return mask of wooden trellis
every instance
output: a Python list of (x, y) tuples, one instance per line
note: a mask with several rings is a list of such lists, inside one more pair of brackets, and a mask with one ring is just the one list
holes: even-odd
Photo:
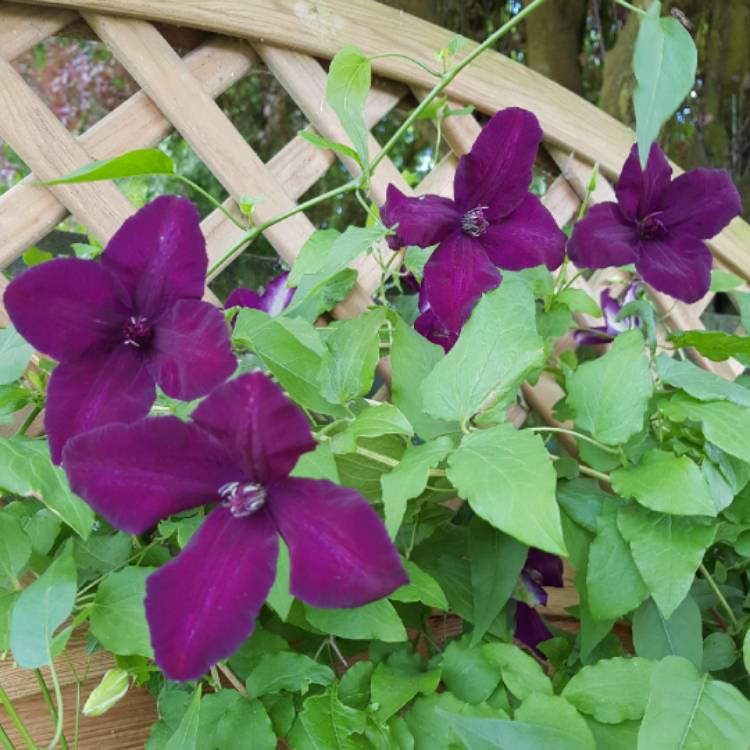
[[(321, 150), (298, 135), (264, 164), (213, 100), (262, 60), (308, 119), (310, 128), (333, 141), (349, 141), (325, 99), (325, 62), (346, 44), (355, 44), (369, 54), (399, 50), (426, 61), (450, 40), (452, 33), (369, 0), (272, 1), (268, 0), (85, 0), (73, 3), (58, 0), (24, 3), (0, 3), (0, 138), (9, 143), (33, 172), (0, 198), (0, 268), (5, 268), (71, 214), (104, 244), (135, 208), (113, 182), (43, 187), (37, 181), (53, 179), (95, 160), (157, 144), (175, 128), (231, 195), (224, 207), (239, 216), (236, 201), (244, 194), (266, 196), (255, 208), (253, 220), (259, 223), (289, 209), (339, 158), (352, 173), (357, 167), (345, 157)], [(545, 132), (544, 148), (559, 171), (542, 200), (562, 227), (577, 214), (595, 160), (603, 171), (592, 201), (612, 199), (611, 179), (622, 165), (633, 138), (632, 132), (594, 106), (548, 80), (494, 52), (487, 52), (455, 80), (447, 92), (457, 106), (470, 103), (487, 115), (507, 106), (522, 106), (536, 113)], [(142, 89), (77, 138), (68, 132), (14, 69), (11, 62), (43, 39), (82, 24), (110, 48)], [(387, 158), (372, 175), (372, 195), (381, 203), (390, 182), (405, 192), (450, 194), (457, 158), (470, 148), (481, 127), (473, 116), (447, 119), (442, 133), (451, 151), (413, 191)], [(108, 719), (84, 721), (82, 748), (106, 747), (116, 749), (141, 747), (155, 713), (151, 698), (135, 692)], [(423, 70), (397, 58), (381, 58), (372, 63), (378, 78), (367, 103), (364, 120), (372, 127), (410, 91), (419, 98), (433, 82)], [(717, 265), (750, 280), (750, 226), (738, 219), (710, 244)], [(265, 237), (290, 266), (315, 226), (301, 213), (266, 230)], [(367, 308), (382, 272), (374, 257), (364, 256), (354, 263), (359, 279), (350, 297), (334, 310), (337, 317), (352, 317)], [(241, 231), (217, 209), (202, 221), (211, 263), (240, 238)], [(700, 315), (712, 299), (712, 293), (693, 305), (676, 304), (655, 292), (656, 305), (675, 329), (701, 329)], [(526, 404), (553, 424), (552, 407), (563, 393), (549, 377), (524, 390)], [(0, 664), (0, 680), (22, 708), (36, 690), (5, 661)], [(172, 48), (169, 30), (157, 28), (154, 21), (206, 31), (189, 39), (198, 45), (182, 57)], [(715, 363), (694, 354), (696, 363), (726, 377), (734, 378), (741, 369), (733, 362)], [(39, 740), (50, 734), (48, 717), (40, 703), (29, 723)], [(611, 274), (604, 270), (576, 284), (596, 296)], [(571, 598), (565, 593), (552, 598), (549, 613), (560, 617)], [(90, 668), (94, 685), (107, 661), (99, 656)], [(69, 680), (64, 692), (68, 706), (75, 705), (74, 687)], [(371, 156), (380, 149), (374, 137), (369, 136)], [(119, 735), (104, 738), (101, 727)], [(8, 322), (0, 305), (0, 325)], [(0, 289), (8, 283), (0, 274)]]

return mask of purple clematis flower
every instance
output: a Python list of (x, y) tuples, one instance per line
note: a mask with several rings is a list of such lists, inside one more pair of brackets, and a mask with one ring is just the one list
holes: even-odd
[(740, 197), (727, 171), (715, 169), (693, 169), (671, 181), (671, 168), (660, 146), (652, 144), (645, 172), (641, 168), (636, 145), (632, 147), (615, 187), (617, 202), (605, 202), (592, 207), (584, 219), (576, 224), (568, 246), (569, 257), (577, 266), (585, 268), (602, 268), (633, 263), (644, 280), (657, 290), (688, 303), (701, 299), (709, 291), (712, 256), (704, 241), (718, 234), (743, 209)]
[(171, 416), (146, 418), (130, 424), (110, 424), (74, 438), (66, 445), (63, 464), (74, 490), (115, 527), (137, 535), (170, 515), (209, 503), (217, 504), (180, 554), (148, 577), (145, 606), (156, 661), (170, 679), (185, 680), (199, 678), (210, 666), (233, 653), (253, 630), (254, 622), (274, 581), (280, 533), (290, 550), (290, 592), (312, 606), (334, 608), (359, 606), (383, 597), (409, 581), (398, 554), (377, 514), (360, 494), (327, 481), (289, 477), (300, 455), (316, 447), (303, 412), (264, 373), (245, 374), (217, 388), (198, 406), (188, 423)]
[(188, 401), (204, 395), (228, 378), (236, 368), (227, 327), (220, 312), (202, 300), (208, 259), (196, 209), (187, 199), (169, 196), (156, 199), (127, 220), (111, 239), (98, 262), (71, 258), (51, 260), (25, 271), (8, 286), (3, 299), (15, 327), (35, 348), (59, 361), (50, 378), (45, 423), (53, 462), (60, 463), (64, 444), (70, 437), (110, 422), (130, 422), (147, 414), (156, 397), (156, 383), (171, 397)]
[(254, 290), (245, 288), (238, 288), (231, 292), (226, 301), (225, 308), (236, 306), (261, 310), (272, 316), (276, 316), (282, 313), (290, 303), (297, 289), (286, 287), (288, 275), (287, 271), (270, 280), (262, 294)]
[(430, 308), (441, 328), (457, 335), (481, 294), (498, 286), (501, 280), (500, 268), (514, 271), (543, 264), (552, 270), (560, 265), (564, 254), (565, 237), (537, 196), (529, 192), (533, 164), (543, 135), (535, 115), (523, 109), (509, 108), (496, 113), (483, 129), (469, 153), (460, 158), (454, 180), (454, 200), (430, 194), (411, 199), (390, 184), (386, 202), (380, 211), (383, 222), (397, 231), (391, 246), (417, 245), (423, 248), (440, 243), (425, 266), (423, 286)]
[(554, 555), (531, 547), (520, 576), (525, 601), (516, 597), (516, 623), (515, 638), (535, 650), (538, 644), (552, 637), (551, 633), (533, 605), (545, 606), (547, 602), (547, 593), (542, 586), (563, 587), (563, 567), (561, 559)]
[(578, 345), (593, 346), (612, 342), (617, 335), (633, 328), (639, 327), (639, 319), (635, 316), (629, 316), (617, 321), (619, 314), (623, 307), (637, 299), (637, 284), (630, 284), (626, 290), (621, 303), (609, 294), (609, 290), (603, 290), (600, 295), (600, 306), (604, 317), (605, 325), (574, 332), (574, 339)]

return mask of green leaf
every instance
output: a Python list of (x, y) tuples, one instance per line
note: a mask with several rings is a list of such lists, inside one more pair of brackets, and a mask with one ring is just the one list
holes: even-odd
[(153, 656), (144, 607), (146, 579), (154, 569), (143, 567), (128, 566), (107, 576), (98, 587), (90, 619), (91, 631), (107, 650), (119, 655), (140, 655), (149, 657)]
[(643, 428), (645, 410), (652, 393), (652, 381), (642, 335), (639, 330), (631, 330), (618, 335), (609, 351), (595, 361), (584, 363), (568, 377), (568, 392), (567, 403), (575, 410), (577, 426), (591, 433), (595, 438), (608, 445), (618, 445), (624, 443)]
[(393, 371), (391, 389), (393, 403), (404, 413), (420, 437), (427, 440), (459, 429), (454, 423), (434, 419), (426, 413), (420, 391), (416, 384), (422, 383), (444, 355), (442, 348), (430, 342), (419, 334), (400, 317), (394, 316), (392, 336), (391, 359)]
[(89, 536), (94, 520), (94, 512), (86, 503), (71, 492), (65, 474), (62, 469), (52, 464), (46, 441), (16, 437), (11, 439), (0, 438), (0, 486), (12, 493), (22, 496), (36, 498), (84, 539)]
[(197, 739), (200, 716), (201, 700), (201, 683), (199, 682), (186, 711), (182, 717), (176, 730), (165, 746), (165, 750), (199, 750), (197, 743)]
[(23, 252), (22, 257), (24, 264), (28, 267), (37, 266), (54, 258), (53, 254), (36, 247), (33, 247)]
[(479, 643), (507, 603), (516, 585), (528, 553), (528, 548), (480, 519), (474, 519), (470, 526), (471, 574), (473, 601), (473, 618), (472, 645)]
[(303, 276), (292, 300), (283, 313), (284, 317), (299, 317), (312, 323), (323, 313), (329, 311), (348, 296), (357, 281), (357, 272), (352, 269), (346, 268), (330, 276), (315, 274)]
[(709, 545), (714, 541), (716, 525), (701, 523), (698, 519), (677, 517), (649, 512), (634, 506), (619, 508), (618, 517), (618, 526), (622, 535), (629, 544), (636, 565), (653, 599), (667, 620), (689, 593), (697, 570)]
[[(218, 721), (214, 737), (215, 747), (224, 750), (275, 750), (278, 741), (273, 729), (272, 723), (266, 710), (261, 702), (257, 700), (233, 700), (222, 714)], [(200, 746), (195, 750), (202, 750)]]
[(648, 595), (648, 591), (633, 560), (631, 553), (617, 526), (617, 510), (613, 503), (609, 503), (603, 510), (599, 517), (597, 534), (590, 546), (587, 570), (586, 584), (588, 596), (587, 603), (594, 618), (603, 621), (614, 620), (636, 608)]
[(446, 713), (445, 717), (467, 750), (540, 750), (546, 748), (557, 750), (595, 750), (594, 740), (584, 720), (562, 697), (536, 694), (528, 699), (516, 713), (515, 720), (464, 717)]
[(598, 304), (591, 296), (581, 289), (573, 288), (568, 288), (556, 296), (556, 300), (566, 306), (572, 312), (582, 312), (596, 318), (602, 317), (602, 312)]
[(433, 607), (445, 611), (450, 608), (444, 593), (436, 580), (413, 562), (408, 560), (402, 560), (404, 568), (409, 578), (410, 582), (396, 590), (388, 597), (392, 600), (403, 602), (420, 602), (428, 607)]
[(283, 539), (279, 539), (279, 552), (277, 560), (275, 579), (267, 598), (267, 602), (274, 610), (278, 615), (282, 621), (286, 620), (293, 604), (294, 598), (289, 589), (290, 563), (288, 548)]
[(705, 357), (714, 361), (722, 361), (735, 356), (750, 356), (750, 336), (743, 336), (715, 331), (687, 331), (671, 333), (668, 339), (678, 348), (693, 348)]
[(348, 267), (351, 262), (384, 237), (384, 230), (381, 226), (365, 227), (349, 226), (342, 235), (335, 230), (318, 230), (304, 244), (290, 272), (287, 285), (294, 288), (300, 285), (305, 275), (313, 275), (319, 279), (327, 279)]
[(246, 687), (251, 696), (258, 698), (264, 695), (277, 693), (282, 691), (299, 692), (304, 695), (312, 684), (327, 686), (335, 679), (335, 675), (329, 667), (318, 663), (306, 655), (292, 652), (281, 652), (274, 654), (265, 654), (246, 680)]
[(527, 430), (516, 430), (508, 423), (488, 429), (475, 431), (465, 436), (459, 447), (449, 458), (448, 478), (477, 514), (495, 527), (525, 543), (555, 554), (566, 554), (555, 493), (556, 475), (549, 455), (540, 437)]
[(407, 271), (413, 275), (420, 285), (423, 279), (425, 265), (430, 258), (433, 251), (428, 248), (424, 248), (416, 246), (409, 246), (405, 250), (403, 263)]
[(402, 522), (407, 506), (407, 500), (418, 496), (424, 491), (428, 481), (430, 469), (440, 463), (452, 449), (453, 445), (449, 437), (442, 436), (433, 441), (420, 445), (408, 444), (399, 464), (390, 473), (381, 475), (382, 494), (386, 529), (393, 540)]
[(376, 437), (387, 434), (395, 434), (409, 437), (413, 436), (413, 430), (407, 419), (397, 407), (389, 403), (372, 402), (368, 404), (344, 430), (333, 437), (331, 441), (333, 453), (346, 453), (356, 451), (358, 437)]
[(319, 609), (306, 605), (304, 610), (307, 621), (314, 627), (325, 633), (329, 633), (340, 637), (358, 640), (376, 639), (387, 642), (399, 642), (407, 639), (406, 629), (392, 604), (384, 599), (359, 607), (348, 609)]
[(20, 588), (19, 577), (26, 567), (32, 552), (31, 540), (19, 520), (14, 518), (8, 513), (0, 512), (0, 588)]
[(587, 724), (594, 738), (597, 749), (606, 750), (636, 750), (638, 733), (640, 726), (640, 721), (626, 721), (615, 725), (600, 723), (585, 715)]
[(726, 400), (745, 407), (750, 406), (750, 390), (716, 375), (687, 361), (681, 361), (662, 352), (657, 358), (656, 363), (658, 374), (663, 381), (675, 387), (683, 390), (696, 399), (703, 401)]
[(360, 661), (353, 664), (341, 678), (338, 690), (338, 696), (342, 702), (353, 708), (364, 709), (370, 702), (371, 689), (370, 682), (375, 666), (371, 661)]
[(117, 668), (106, 670), (99, 683), (92, 691), (86, 701), (82, 710), (84, 716), (93, 717), (103, 715), (115, 705), (127, 694), (129, 687), (129, 676), (127, 671)]
[(14, 382), (24, 374), (33, 353), (33, 348), (11, 325), (0, 331), (0, 386)]
[[(344, 410), (324, 398), (321, 394), (318, 378), (322, 361), (321, 355), (310, 347), (311, 343), (291, 331), (287, 323), (282, 323), (280, 319), (275, 319), (261, 311), (252, 309), (242, 309), (238, 314), (233, 338), (247, 343), (264, 364), (294, 400), (301, 405), (318, 412), (335, 416), (343, 416)], [(319, 335), (313, 326), (297, 319), (296, 326), (309, 326), (309, 333), (315, 337)]]
[(702, 627), (700, 610), (692, 596), (687, 596), (669, 619), (665, 619), (652, 599), (647, 600), (635, 613), (632, 624), (633, 640), (637, 654), (645, 658), (658, 660), (666, 656), (674, 655), (684, 657), (700, 669), (703, 661)]
[(636, 134), (641, 165), (645, 168), (651, 144), (655, 141), (662, 126), (673, 114), (692, 89), (695, 79), (697, 60), (697, 49), (689, 33), (678, 20), (672, 17), (660, 17), (661, 3), (657, 0), (650, 6), (647, 17), (642, 17), (635, 47), (633, 66), (637, 82), (633, 95), (633, 101), (636, 123)]
[(710, 748), (718, 750), (747, 747), (750, 730), (750, 703), (735, 687), (727, 683), (713, 680), (706, 675), (701, 675), (691, 663), (683, 658), (669, 656), (656, 666), (651, 683), (651, 691), (639, 735), (638, 750), (706, 750)]
[(365, 714), (344, 704), (338, 699), (335, 684), (323, 694), (307, 698), (288, 736), (289, 745), (296, 750), (359, 750), (363, 747), (351, 736), (364, 733), (365, 726)]
[(743, 639), (742, 654), (743, 663), (746, 672), (750, 673), (750, 630), (747, 630)]
[(469, 635), (451, 642), (443, 653), (443, 680), (451, 693), (461, 700), (474, 704), (483, 703), (494, 691), (502, 676), (502, 669), (496, 660), (489, 659), (481, 647), (471, 647)]
[(431, 416), (443, 420), (465, 422), (481, 409), (486, 409), (506, 397), (512, 397), (524, 379), (543, 363), (543, 341), (536, 331), (534, 298), (529, 287), (521, 278), (509, 276), (497, 289), (486, 294), (480, 299), (454, 347), (434, 368), (424, 381), (420, 388), (425, 408)]
[(677, 393), (668, 401), (661, 403), (659, 407), (668, 418), (677, 421), (691, 420), (701, 422), (706, 439), (727, 453), (750, 464), (750, 408), (741, 408), (725, 401), (700, 402)]
[(21, 593), (14, 591), (10, 592), (0, 590), (0, 651), (6, 651), (10, 646), (9, 640), (10, 636), (10, 626), (12, 611), (16, 601)]
[(72, 550), (72, 545), (68, 543), (62, 552), (39, 578), (23, 590), (14, 605), (11, 617), (10, 638), (10, 645), (14, 660), (23, 668), (36, 668), (50, 663), (52, 640), (56, 629), (65, 621), (72, 611), (76, 593), (76, 573)]
[(703, 646), (703, 671), (710, 672), (727, 669), (733, 665), (739, 655), (733, 638), (727, 632), (715, 632), (710, 634), (704, 639)]
[(378, 664), (372, 676), (371, 687), (371, 701), (376, 706), (375, 714), (378, 721), (384, 723), (396, 712), (419, 694), (428, 695), (435, 692), (440, 682), (441, 670), (436, 668), (424, 672), (422, 658), (417, 654), (409, 654), (402, 652), (397, 652), (385, 663)]
[(318, 388), (322, 397), (334, 403), (343, 404), (358, 396), (366, 394), (372, 385), (375, 370), (379, 357), (379, 346), (378, 331), (385, 318), (385, 310), (381, 308), (363, 313), (355, 318), (338, 322), (326, 339), (327, 353), (323, 356), (318, 377)]
[(533, 694), (552, 694), (553, 690), (549, 677), (545, 674), (540, 664), (531, 656), (513, 644), (499, 643), (484, 644), (481, 648), (482, 653), (486, 660), (500, 667), (502, 675), (502, 681), (511, 693), (523, 702)]
[(368, 138), (369, 133), (364, 120), (363, 114), (371, 83), (371, 66), (368, 58), (356, 47), (346, 46), (331, 59), (326, 86), (326, 100), (336, 114), (359, 156), (362, 165), (367, 165), (369, 161)]
[(744, 284), (744, 279), (734, 274), (716, 269), (711, 269), (711, 276), (710, 291), (717, 293), (722, 292), (728, 292)]
[(649, 687), (655, 663), (647, 659), (637, 657), (631, 658), (616, 657), (611, 659), (602, 660), (593, 665), (585, 666), (572, 677), (562, 692), (562, 696), (581, 712), (593, 716), (598, 722), (615, 724), (628, 720), (640, 720), (645, 710), (649, 692)]
[(353, 159), (360, 164), (359, 156), (355, 150), (344, 144), (332, 141), (319, 135), (316, 132), (308, 130), (299, 130), (297, 135), (319, 148), (326, 150), (330, 150)]
[(697, 465), (686, 456), (676, 456), (669, 452), (653, 449), (644, 454), (638, 464), (631, 468), (614, 470), (610, 476), (613, 489), (621, 496), (635, 499), (642, 505), (655, 511), (677, 515), (702, 515), (715, 516), (717, 511), (713, 497), (704, 477)]
[(172, 159), (163, 152), (155, 148), (133, 150), (109, 159), (94, 161), (60, 178), (42, 183), (49, 185), (89, 182), (145, 175), (162, 174), (175, 174), (175, 168)]

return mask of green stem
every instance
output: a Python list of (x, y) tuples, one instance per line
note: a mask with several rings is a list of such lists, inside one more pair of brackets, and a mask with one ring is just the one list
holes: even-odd
[(198, 184), (181, 174), (176, 173), (171, 176), (182, 182), (201, 195), (206, 199), (240, 229), (246, 231), (246, 225), (237, 220), (230, 211), (225, 208), (221, 202), (216, 199)]
[[(48, 653), (50, 674), (52, 679), (55, 696), (57, 719), (55, 733), (46, 750), (54, 750), (60, 742), (64, 740), (63, 735), (63, 703), (62, 694), (58, 678), (54, 664), (54, 660), (48, 648)], [(64, 743), (63, 747), (67, 747), (67, 743)]]
[(10, 698), (1, 685), (0, 687), (0, 704), (2, 704), (21, 738), (30, 750), (38, 750), (38, 746), (35, 744), (22, 720), (16, 711)]
[(716, 582), (703, 563), (700, 564), (699, 569), (701, 574), (707, 582), (718, 599), (720, 604), (727, 614), (735, 630), (737, 630), (739, 626), (737, 619), (732, 609), (727, 600), (719, 588)]
[(0, 742), (6, 750), (16, 750), (14, 745), (5, 731), (1, 724), (0, 727)]
[(644, 16), (648, 17), (649, 15), (646, 11), (630, 3), (625, 0), (615, 0), (615, 2), (630, 11), (638, 14)]
[(391, 467), (395, 467), (399, 465), (399, 461), (390, 457), (359, 446), (356, 449), (356, 453), (362, 455), (380, 463)]
[(607, 446), (590, 437), (573, 430), (565, 428), (557, 427), (540, 426), (529, 428), (532, 432), (538, 432), (561, 433), (570, 435), (576, 438), (587, 442), (606, 452), (620, 456), (620, 451), (618, 449)]
[(600, 480), (609, 483), (610, 481), (610, 476), (604, 472), (600, 472), (582, 464), (579, 464), (579, 469), (580, 473)]
[(297, 205), (293, 208), (274, 217), (252, 228), (216, 261), (209, 266), (207, 274), (210, 278), (227, 263), (231, 261), (242, 249), (247, 243), (251, 242), (264, 231), (274, 225), (298, 213), (341, 194), (355, 190), (359, 187), (359, 179), (355, 179)]
[[(43, 697), (48, 708), (53, 722), (56, 725), (58, 721), (58, 715), (46, 682), (40, 669), (35, 669), (34, 671)], [(61, 733), (60, 740), (60, 744), (63, 750), (69, 750), (69, 748), (65, 735)]]
[(26, 433), (42, 410), (42, 406), (35, 406), (29, 413), (24, 421), (19, 428), (15, 434), (15, 436), (22, 436), (26, 434)]
[(392, 58), (394, 57), (404, 59), (418, 66), (431, 75), (438, 78), (442, 76), (442, 73), (430, 67), (425, 63), (407, 54), (399, 52), (388, 52), (374, 55), (369, 57), (368, 61), (386, 58)]
[(383, 160), (404, 134), (427, 108), (433, 100), (443, 92), (457, 76), (481, 54), (514, 28), (531, 13), (543, 4), (546, 0), (534, 0), (529, 5), (525, 7), (516, 15), (489, 36), (463, 59), (441, 76), (440, 80), (406, 119), (371, 162), (368, 171), (372, 172), (379, 163)]

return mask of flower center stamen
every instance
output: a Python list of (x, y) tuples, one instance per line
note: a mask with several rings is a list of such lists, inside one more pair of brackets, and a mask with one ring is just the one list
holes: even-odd
[(637, 231), (640, 238), (646, 240), (657, 239), (663, 237), (667, 234), (667, 229), (664, 223), (659, 217), (659, 212), (648, 215), (637, 222)]
[(234, 481), (225, 484), (217, 490), (221, 498), (221, 506), (229, 509), (233, 517), (242, 518), (252, 515), (265, 505), (267, 493), (263, 486), (255, 483)]
[(485, 206), (478, 206), (465, 213), (461, 220), (461, 226), (464, 233), (474, 237), (478, 237), (485, 233), (489, 226), (489, 221), (484, 217), (484, 212), (489, 207)]
[(148, 344), (152, 337), (152, 325), (146, 317), (140, 316), (131, 316), (123, 328), (124, 344), (140, 348)]

